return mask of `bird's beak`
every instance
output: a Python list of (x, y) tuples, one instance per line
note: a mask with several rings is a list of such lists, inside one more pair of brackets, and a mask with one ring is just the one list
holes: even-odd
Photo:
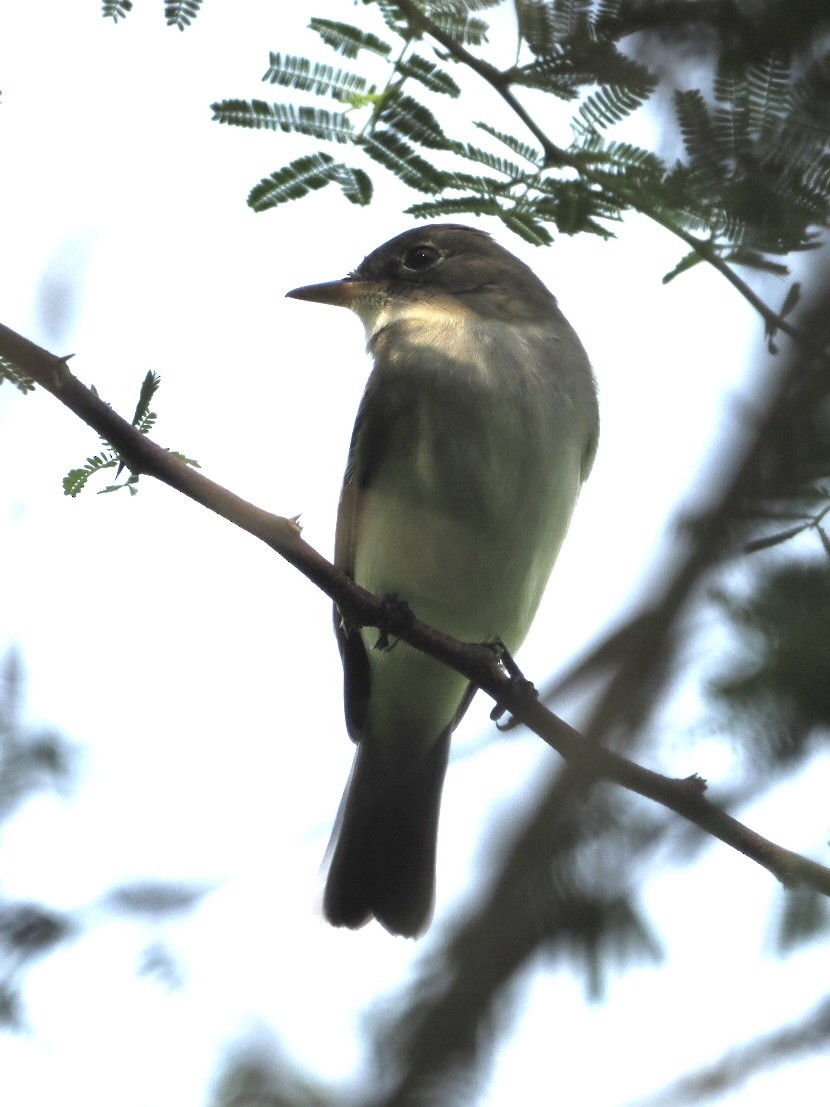
[(363, 281), (350, 277), (344, 279), (296, 288), (286, 293), (287, 297), (337, 306), (353, 307), (356, 301), (371, 296), (375, 286), (373, 282)]

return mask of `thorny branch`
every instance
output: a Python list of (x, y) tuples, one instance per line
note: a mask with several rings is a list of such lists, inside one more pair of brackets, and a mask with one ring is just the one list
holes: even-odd
[(267, 544), (333, 600), (352, 624), (390, 631), (418, 649), (456, 669), (547, 742), (588, 780), (609, 780), (669, 808), (759, 864), (787, 886), (806, 885), (830, 896), (830, 869), (764, 838), (706, 799), (704, 782), (698, 777), (679, 780), (654, 772), (586, 738), (542, 705), (526, 682), (509, 677), (490, 645), (462, 643), (413, 618), (390, 625), (388, 601), (367, 592), (304, 541), (294, 521), (266, 512), (188, 467), (136, 429), (89, 390), (70, 371), (66, 362), (0, 324), (0, 355), (8, 358), (119, 450), (130, 470), (153, 476)]

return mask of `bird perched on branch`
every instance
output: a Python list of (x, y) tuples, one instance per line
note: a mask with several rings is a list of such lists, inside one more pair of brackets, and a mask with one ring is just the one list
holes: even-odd
[[(481, 231), (452, 223), (409, 230), (374, 250), (347, 278), (291, 290), (290, 297), (351, 308), (362, 320), (374, 366), (361, 401), (351, 443), (338, 514), (335, 563), (375, 595), (394, 594), (407, 603), (420, 620), (466, 642), (499, 638), (513, 654), (528, 632), (597, 448), (598, 418), (595, 385), (587, 355), (552, 294), (526, 265)], [(335, 627), (344, 669), (346, 722), (358, 750), (333, 833), (324, 902), (325, 917), (334, 925), (358, 928), (374, 916), (389, 932), (415, 937), (428, 927), (433, 908), (438, 817), (450, 739), (476, 690), (461, 675), (401, 641), (391, 649), (377, 649), (377, 631), (349, 627), (335, 610)]]

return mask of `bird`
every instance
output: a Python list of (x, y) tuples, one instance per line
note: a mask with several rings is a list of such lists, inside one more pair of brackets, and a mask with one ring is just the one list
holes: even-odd
[[(597, 448), (599, 420), (595, 379), (587, 354), (554, 297), (532, 270), (484, 231), (452, 222), (410, 228), (375, 249), (345, 278), (292, 289), (288, 297), (351, 309), (362, 320), (373, 365), (357, 412), (338, 509), (334, 561), (355, 582), (376, 595), (397, 597), (422, 621), (458, 639), (477, 643), (498, 639), (513, 656), (529, 630)], [(351, 627), (335, 605), (334, 624), (344, 672), (344, 713), (356, 752), (329, 846), (323, 912), (330, 924), (356, 930), (374, 918), (391, 934), (415, 938), (426, 932), (433, 914), (439, 809), (452, 736), (476, 690), (463, 676), (402, 641), (383, 649), (376, 629)]]

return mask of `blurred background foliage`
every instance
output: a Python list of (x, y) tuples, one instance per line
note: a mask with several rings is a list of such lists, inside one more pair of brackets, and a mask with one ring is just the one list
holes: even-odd
[[(0, 1015), (4, 1029), (21, 1032), (26, 1026), (24, 992), (26, 974), (37, 960), (101, 923), (108, 916), (132, 917), (151, 931), (161, 922), (194, 908), (210, 889), (206, 886), (150, 881), (116, 886), (102, 891), (99, 899), (72, 912), (58, 911), (46, 904), (16, 901), (5, 897), (0, 887)], [(77, 770), (76, 750), (52, 728), (29, 727), (25, 722), (24, 679), (23, 665), (13, 649), (0, 664), (0, 825), (10, 819), (32, 796), (45, 789), (53, 789), (66, 796), (70, 793)], [(136, 969), (172, 987), (177, 987), (180, 979), (173, 954), (156, 938), (150, 938)]]

